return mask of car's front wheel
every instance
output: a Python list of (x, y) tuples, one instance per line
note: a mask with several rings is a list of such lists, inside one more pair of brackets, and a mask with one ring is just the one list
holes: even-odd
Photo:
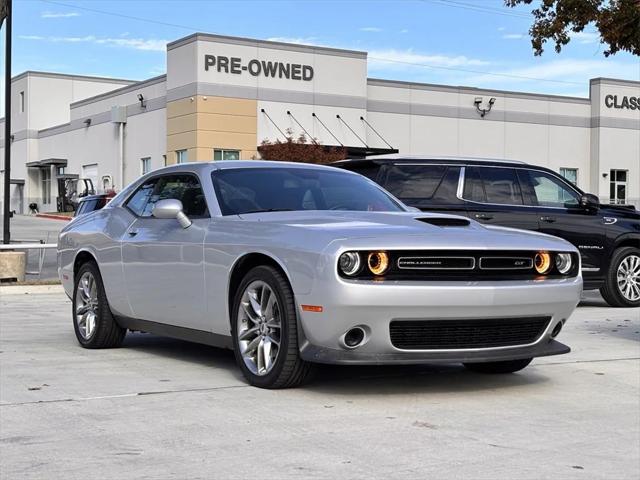
[(268, 266), (258, 266), (249, 271), (240, 284), (233, 303), (231, 324), (235, 355), (238, 364), (249, 383), (255, 386), (272, 389), (298, 386), (310, 377), (314, 366), (299, 357), (297, 319), (293, 292), (286, 278), (275, 268)]
[(605, 284), (600, 288), (600, 293), (609, 305), (615, 307), (640, 307), (640, 249), (633, 247), (624, 247), (615, 250), (611, 260), (611, 263), (605, 280)]
[(465, 363), (464, 366), (468, 369), (475, 372), (491, 374), (504, 374), (513, 373), (521, 370), (528, 366), (533, 359), (531, 358), (522, 359), (506, 361), (474, 363)]
[(79, 343), (85, 348), (112, 348), (120, 346), (126, 334), (126, 329), (121, 328), (116, 322), (110, 310), (99, 270), (95, 263), (87, 262), (81, 266), (76, 274), (72, 304), (72, 312), (75, 333)]

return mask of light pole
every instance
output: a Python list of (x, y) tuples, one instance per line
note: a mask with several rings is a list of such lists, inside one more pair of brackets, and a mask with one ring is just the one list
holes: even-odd
[(1, 0), (0, 5), (0, 28), (5, 21), (5, 36), (6, 40), (5, 45), (5, 123), (4, 146), (4, 188), (3, 211), (3, 244), (10, 244), (10, 183), (11, 173), (10, 169), (11, 165), (11, 52), (12, 30), (12, 0)]

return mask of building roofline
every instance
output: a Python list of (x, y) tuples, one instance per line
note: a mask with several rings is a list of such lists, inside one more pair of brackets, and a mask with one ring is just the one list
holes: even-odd
[(20, 80), (29, 76), (33, 76), (51, 78), (57, 78), (74, 80), (78, 80), (102, 82), (107, 82), (127, 84), (127, 85), (135, 82), (135, 80), (114, 78), (109, 77), (85, 75), (69, 74), (62, 73), (27, 70), (13, 77), (12, 78), (12, 83), (16, 81)]
[(612, 84), (616, 85), (627, 86), (640, 87), (640, 81), (619, 79), (604, 77), (598, 77), (596, 78), (590, 79), (590, 85), (597, 84)]
[(220, 41), (231, 44), (242, 45), (256, 47), (261, 46), (269, 48), (302, 52), (307, 53), (327, 54), (331, 55), (367, 59), (367, 52), (363, 51), (351, 50), (321, 46), (307, 45), (242, 37), (229, 36), (197, 32), (190, 35), (174, 41), (167, 44), (167, 51), (198, 41)]
[(577, 97), (547, 94), (521, 92), (505, 90), (489, 89), (465, 86), (452, 86), (440, 84), (434, 84), (372, 78), (368, 78), (366, 84), (376, 86), (389, 86), (412, 89), (432, 90), (459, 93), (460, 92), (475, 94), (480, 94), (482, 93), (499, 95), (512, 98), (518, 98), (533, 99), (537, 100), (544, 99), (552, 101), (564, 101), (573, 103), (590, 104), (590, 99), (586, 97)]
[(145, 87), (160, 83), (166, 80), (166, 73), (152, 78), (140, 81), (100, 94), (77, 101), (70, 104), (70, 109), (76, 108), (102, 100), (106, 99)]

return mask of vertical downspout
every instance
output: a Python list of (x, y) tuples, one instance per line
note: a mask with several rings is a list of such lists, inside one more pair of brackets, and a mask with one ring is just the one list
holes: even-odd
[(124, 123), (119, 123), (119, 162), (120, 180), (121, 184), (120, 191), (124, 189), (125, 185), (125, 181), (124, 158)]

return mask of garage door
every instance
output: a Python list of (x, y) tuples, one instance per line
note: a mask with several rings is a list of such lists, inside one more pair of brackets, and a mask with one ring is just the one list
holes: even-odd
[(82, 178), (90, 179), (93, 184), (94, 190), (97, 190), (99, 187), (97, 180), (98, 180), (98, 164), (90, 164), (88, 165), (82, 165)]

